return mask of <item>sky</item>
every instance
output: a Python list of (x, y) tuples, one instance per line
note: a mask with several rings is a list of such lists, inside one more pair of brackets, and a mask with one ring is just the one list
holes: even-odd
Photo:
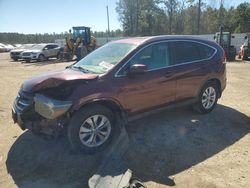
[[(67, 31), (73, 26), (90, 26), (92, 31), (103, 31), (107, 30), (107, 21), (106, 6), (110, 7), (109, 8), (110, 26), (110, 30), (122, 29), (118, 20), (118, 16), (115, 10), (117, 0), (0, 0), (0, 32), (15, 32), (28, 34), (33, 33), (59, 33)], [(249, 0), (224, 0), (224, 3), (228, 9), (231, 6), (236, 6), (241, 3)], [(210, 4), (215, 7), (219, 5), (220, 0), (206, 0), (208, 4)]]

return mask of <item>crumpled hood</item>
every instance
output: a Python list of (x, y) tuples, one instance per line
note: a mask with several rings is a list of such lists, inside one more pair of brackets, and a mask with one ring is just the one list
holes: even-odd
[(34, 92), (42, 89), (51, 88), (58, 86), (61, 84), (67, 82), (65, 81), (80, 80), (92, 80), (97, 78), (98, 76), (98, 74), (87, 74), (76, 70), (68, 69), (63, 69), (65, 70), (54, 71), (48, 72), (37, 76), (25, 81), (22, 86), (22, 90), (26, 92)]

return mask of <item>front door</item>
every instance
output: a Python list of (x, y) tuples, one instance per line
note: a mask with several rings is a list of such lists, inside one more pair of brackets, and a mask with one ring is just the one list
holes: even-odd
[[(170, 59), (168, 45), (167, 43), (159, 43), (157, 44), (153, 44), (144, 48), (131, 59), (118, 74), (117, 80), (121, 86), (118, 92), (119, 95), (120, 93), (123, 97), (123, 105), (129, 113), (141, 112), (158, 107), (167, 103), (175, 101), (175, 82), (173, 68), (167, 67), (170, 63)], [(126, 74), (131, 66), (135, 64), (143, 64), (147, 66), (147, 72), (143, 73), (131, 75), (130, 76)]]

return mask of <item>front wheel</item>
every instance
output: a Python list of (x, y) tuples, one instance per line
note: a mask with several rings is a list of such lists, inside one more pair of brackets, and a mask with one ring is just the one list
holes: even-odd
[(101, 105), (94, 105), (92, 106), (88, 106), (82, 109), (75, 113), (72, 118), (68, 127), (68, 139), (72, 149), (75, 151), (82, 151), (86, 153), (90, 153), (102, 150), (104, 148), (109, 144), (112, 139), (115, 132), (115, 128), (114, 124), (115, 122), (113, 113), (107, 108)]
[(38, 61), (40, 62), (45, 61), (46, 58), (45, 57), (43, 54), (40, 54), (38, 57)]
[(216, 83), (211, 82), (204, 85), (200, 92), (199, 96), (198, 103), (194, 105), (194, 109), (199, 112), (202, 113), (206, 113), (210, 112), (214, 109), (217, 104), (219, 92), (218, 91), (218, 87)]

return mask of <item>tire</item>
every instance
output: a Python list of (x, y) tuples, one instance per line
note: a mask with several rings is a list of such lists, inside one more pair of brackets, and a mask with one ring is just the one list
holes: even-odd
[(242, 60), (248, 60), (248, 58), (246, 54), (247, 53), (243, 51), (242, 58)]
[(43, 54), (40, 54), (38, 57), (38, 61), (40, 62), (45, 61), (46, 58), (45, 57)]
[(242, 56), (242, 60), (248, 60), (248, 57), (244, 55)]
[(14, 61), (18, 61), (18, 58), (13, 58)]
[(86, 46), (81, 46), (77, 48), (77, 61), (79, 61), (87, 55), (88, 53)]
[(217, 104), (219, 93), (217, 84), (213, 82), (207, 82), (202, 88), (199, 94), (198, 99), (198, 103), (196, 103), (193, 107), (194, 110), (199, 112), (203, 114), (211, 112), (215, 107)]
[[(71, 119), (67, 130), (68, 140), (73, 151), (80, 151), (86, 153), (92, 153), (96, 152), (101, 151), (108, 146), (113, 139), (115, 132), (115, 121), (114, 114), (107, 108), (101, 105), (91, 105), (81, 109), (75, 113)], [(99, 129), (96, 127), (100, 127)]]
[(56, 57), (57, 59), (61, 59), (61, 53), (58, 53)]

